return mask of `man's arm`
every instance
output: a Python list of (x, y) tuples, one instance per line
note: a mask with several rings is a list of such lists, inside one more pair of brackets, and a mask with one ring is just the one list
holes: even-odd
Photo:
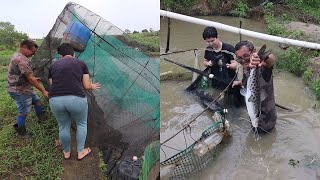
[(48, 98), (48, 93), (44, 88), (44, 87), (40, 85), (36, 77), (34, 77), (33, 73), (27, 73), (29, 74), (25, 74), (25, 75), (30, 83), (38, 89), (43, 95), (47, 100)]
[(234, 70), (236, 70), (237, 66), (237, 64), (238, 64), (236, 60), (232, 60), (231, 59), (230, 64), (226, 64), (227, 68)]

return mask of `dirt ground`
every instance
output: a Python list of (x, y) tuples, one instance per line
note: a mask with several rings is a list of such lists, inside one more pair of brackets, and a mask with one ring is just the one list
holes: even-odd
[(295, 30), (302, 31), (304, 33), (303, 38), (304, 41), (319, 42), (320, 40), (320, 26), (315, 24), (299, 22), (291, 22), (287, 24), (286, 27), (289, 30)]
[[(80, 161), (77, 160), (76, 142), (75, 135), (75, 131), (73, 130), (72, 129), (71, 155), (70, 159), (67, 160), (63, 159), (62, 163), (64, 170), (61, 176), (59, 177), (63, 180), (94, 180), (101, 180), (103, 179), (103, 175), (100, 169), (99, 164), (99, 153), (98, 155), (99, 150), (97, 147), (93, 147), (89, 146), (92, 150), (90, 154)], [(62, 148), (57, 148), (61, 151), (61, 155), (63, 158)]]

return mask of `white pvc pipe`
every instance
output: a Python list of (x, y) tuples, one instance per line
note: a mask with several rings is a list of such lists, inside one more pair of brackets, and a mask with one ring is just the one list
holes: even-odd
[(162, 16), (187, 22), (206, 26), (212, 26), (216, 28), (234, 33), (245, 35), (247, 36), (265, 40), (292, 45), (313, 49), (320, 49), (320, 44), (307, 42), (306, 41), (302, 41), (291, 39), (275, 36), (261, 33), (243, 29), (227, 25), (220, 23), (207, 20), (205, 20), (180, 14), (162, 10), (160, 10), (160, 15)]

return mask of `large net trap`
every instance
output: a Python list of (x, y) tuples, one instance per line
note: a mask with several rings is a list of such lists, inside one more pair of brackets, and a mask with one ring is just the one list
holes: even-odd
[[(200, 171), (213, 161), (213, 160), (223, 148), (223, 140), (227, 139), (226, 137), (230, 136), (230, 125), (225, 116), (227, 111), (220, 103), (221, 97), (226, 94), (227, 88), (223, 90), (217, 90), (221, 93), (217, 96), (209, 91), (213, 90), (209, 88), (209, 81), (204, 82), (205, 75), (209, 74), (209, 69), (201, 70), (198, 65), (198, 61), (199, 53), (203, 53), (203, 49), (193, 49), (195, 50), (190, 50), (167, 53), (162, 55), (164, 62), (178, 68), (176, 69), (170, 69), (170, 72), (174, 71), (173, 74), (178, 74), (179, 78), (182, 71), (183, 74), (192, 71), (197, 72), (197, 76), (193, 78), (193, 82), (182, 92), (186, 95), (190, 95), (205, 108), (201, 113), (195, 113), (180, 130), (176, 131), (168, 137), (161, 135), (160, 150), (160, 162), (161, 166), (160, 171), (160, 175), (161, 179), (185, 179), (191, 175)], [(185, 60), (187, 59), (182, 57), (188, 53), (189, 59), (194, 53), (195, 60), (194, 62)], [(178, 117), (180, 123), (183, 117)], [(166, 67), (166, 63), (161, 66)], [(161, 75), (167, 75), (165, 72)], [(167, 80), (171, 78), (162, 78)], [(191, 80), (191, 75), (188, 80)], [(191, 55), (190, 51), (193, 51)]]
[[(53, 27), (45, 38), (39, 49), (37, 54), (32, 59), (35, 75), (41, 78), (46, 86), (48, 86), (47, 81), (48, 69), (53, 61), (60, 59), (55, 49), (63, 42), (70, 43), (77, 52), (76, 57), (88, 65), (89, 70), (92, 81), (101, 83), (101, 89), (97, 91), (87, 91), (89, 106), (88, 135), (87, 142), (96, 146), (113, 148), (118, 150), (119, 157), (129, 156), (130, 157), (134, 156), (141, 157), (147, 145), (154, 141), (159, 139), (160, 109), (160, 90), (159, 71), (160, 67), (159, 62), (148, 53), (146, 49), (114, 25), (87, 9), (75, 3), (68, 3), (61, 13), (58, 17)], [(156, 162), (157, 158), (150, 156), (143, 159), (154, 158), (148, 162)]]

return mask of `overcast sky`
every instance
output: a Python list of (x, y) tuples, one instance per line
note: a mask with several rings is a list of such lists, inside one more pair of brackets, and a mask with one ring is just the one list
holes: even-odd
[[(155, 30), (160, 30), (160, 0), (73, 0), (73, 2), (85, 7), (113, 24), (122, 30), (128, 29), (132, 32), (134, 30), (140, 31), (144, 29), (148, 29), (152, 28)], [(17, 31), (21, 31), (27, 33), (32, 38), (40, 38), (45, 37), (53, 26), (57, 17), (62, 11), (66, 4), (71, 1), (65, 0), (2, 0), (0, 8), (0, 21), (8, 21), (14, 25), (15, 25)]]

